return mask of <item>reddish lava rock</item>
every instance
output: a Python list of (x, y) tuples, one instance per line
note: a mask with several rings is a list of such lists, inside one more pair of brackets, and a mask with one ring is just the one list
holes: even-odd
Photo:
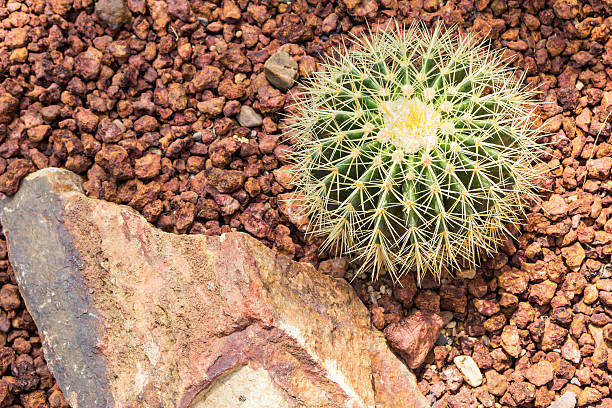
[(526, 369), (525, 376), (530, 383), (536, 386), (542, 386), (553, 380), (554, 374), (554, 370), (553, 365), (549, 361), (543, 360)]
[(414, 369), (420, 366), (431, 349), (434, 343), (439, 336), (444, 323), (441, 317), (435, 313), (419, 311), (412, 315), (386, 327), (384, 331), (387, 338), (390, 344), (404, 359), (409, 367)]

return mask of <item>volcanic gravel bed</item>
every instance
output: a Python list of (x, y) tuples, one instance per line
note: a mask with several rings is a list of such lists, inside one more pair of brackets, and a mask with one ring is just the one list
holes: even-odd
[[(610, 124), (605, 122), (612, 109), (612, 1), (536, 0), (399, 1), (395, 0), (275, 1), (127, 0), (127, 8), (109, 13), (113, 0), (98, 0), (108, 22), (104, 23), (94, 14), (94, 0), (29, 0), (22, 2), (0, 0), (0, 192), (14, 195), (23, 176), (47, 166), (65, 167), (85, 177), (87, 195), (131, 206), (159, 228), (179, 233), (214, 234), (232, 230), (246, 231), (297, 260), (312, 262), (325, 273), (350, 278), (353, 268), (346, 259), (331, 259), (319, 254), (317, 240), (303, 238), (304, 220), (280, 200), (292, 196), (286, 157), (292, 146), (283, 138), (281, 112), (288, 110), (297, 86), (284, 93), (269, 84), (262, 66), (277, 50), (285, 51), (298, 63), (300, 79), (317, 69), (319, 59), (340, 43), (345, 33), (358, 33), (393, 16), (406, 24), (419, 17), (429, 24), (440, 20), (491, 39), (494, 48), (507, 47), (506, 55), (527, 74), (527, 82), (539, 86), (545, 103), (540, 114), (552, 136), (541, 141), (550, 145), (545, 162), (552, 172), (540, 184), (548, 190), (541, 203), (532, 204), (524, 226), (514, 231), (518, 240), (507, 240), (499, 252), (481, 268), (437, 281), (426, 279), (418, 290), (412, 277), (404, 278), (402, 288), (383, 278), (373, 285), (364, 274), (351, 282), (372, 313), (373, 324), (381, 330), (417, 310), (439, 312), (447, 325), (424, 364), (416, 370), (421, 390), (436, 407), (545, 407), (567, 390), (575, 392), (580, 407), (612, 407), (609, 388), (612, 357), (606, 342), (612, 341), (612, 197)], [(39, 335), (22, 302), (6, 255), (6, 243), (0, 240), (0, 407), (68, 407), (45, 364)], [(459, 355), (472, 356), (486, 381), (479, 387), (470, 387), (452, 360)], [(236, 119), (245, 104), (243, 123), (253, 127), (241, 127)]]

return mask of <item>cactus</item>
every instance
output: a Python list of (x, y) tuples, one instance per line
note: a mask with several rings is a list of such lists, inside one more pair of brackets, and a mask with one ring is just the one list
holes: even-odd
[(475, 42), (474, 37), (437, 25), (431, 32), (419, 23), (403, 29), (395, 23), (394, 30), (385, 29), (352, 41), (351, 47), (345, 47), (322, 63), (323, 69), (308, 79), (296, 101), (287, 128), (296, 148), (293, 155), (295, 183), (302, 197), (303, 209), (311, 219), (310, 232), (326, 234), (322, 248), (353, 254), (362, 261), (361, 270), (372, 272), (372, 280), (387, 271), (395, 280), (408, 270), (415, 271), (419, 280), (427, 272), (439, 277), (442, 271), (476, 266), (484, 255), (490, 255), (499, 244), (508, 223), (519, 223), (522, 213), (521, 195), (535, 193), (535, 181), (539, 175), (533, 166), (542, 148), (536, 141), (540, 132), (533, 124), (535, 90), (527, 90), (523, 85), (523, 78), (503, 57), (503, 50), (492, 50), (488, 44)]

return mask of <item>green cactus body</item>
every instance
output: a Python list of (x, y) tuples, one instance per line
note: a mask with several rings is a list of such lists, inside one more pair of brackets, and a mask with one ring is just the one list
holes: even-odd
[(533, 191), (536, 174), (533, 163), (541, 149), (536, 142), (538, 130), (532, 128), (531, 119), (535, 105), (531, 100), (534, 92), (525, 90), (515, 71), (504, 62), (500, 51), (493, 51), (483, 44), (475, 44), (472, 38), (438, 26), (431, 33), (420, 24), (406, 29), (385, 30), (354, 41), (353, 46), (323, 63), (323, 69), (310, 79), (296, 104), (289, 131), (296, 142), (294, 159), (295, 179), (311, 221), (311, 232), (326, 234), (325, 249), (330, 246), (363, 259), (363, 267), (371, 270), (375, 279), (384, 270), (396, 278), (408, 270), (415, 270), (419, 278), (429, 271), (439, 276), (442, 269), (476, 265), (481, 255), (495, 250), (507, 223), (517, 223), (522, 211), (520, 196)]

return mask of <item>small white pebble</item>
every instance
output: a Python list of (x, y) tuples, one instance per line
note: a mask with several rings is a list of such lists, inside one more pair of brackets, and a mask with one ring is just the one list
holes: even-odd
[(481, 372), (479, 368), (473, 359), (469, 356), (458, 356), (453, 359), (454, 363), (463, 375), (466, 381), (469, 385), (473, 387), (477, 387), (481, 385), (483, 381), (483, 377)]

